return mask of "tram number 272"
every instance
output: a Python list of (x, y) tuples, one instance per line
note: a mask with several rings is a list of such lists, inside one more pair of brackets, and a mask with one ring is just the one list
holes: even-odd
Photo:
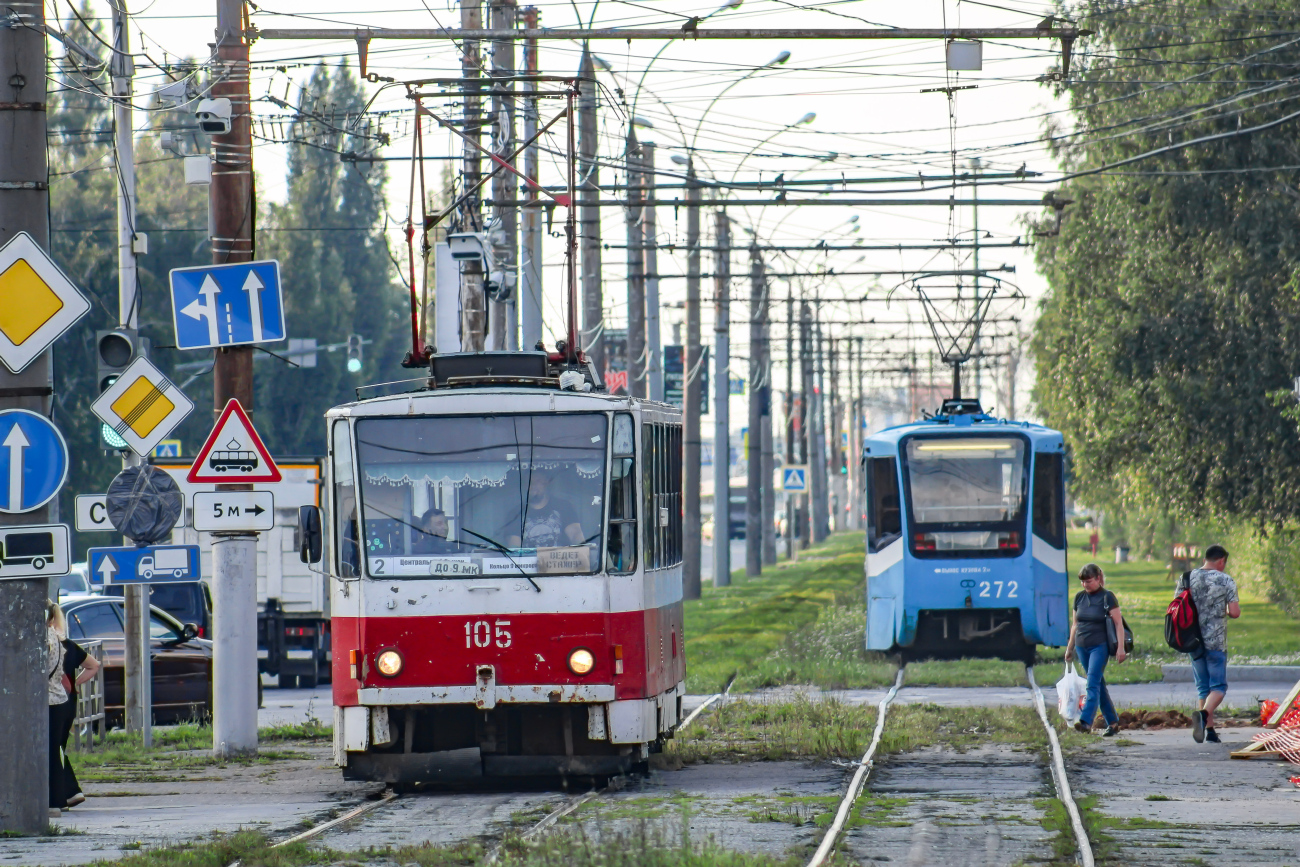
[(493, 644), (499, 648), (510, 648), (512, 638), (510, 631), (506, 628), (512, 624), (510, 620), (497, 620), (491, 623), (485, 620), (465, 622), (465, 634), (466, 648), (485, 648)]
[(1003, 598), (1005, 589), (1007, 598), (1018, 598), (1018, 581), (979, 581), (979, 597), (988, 598)]

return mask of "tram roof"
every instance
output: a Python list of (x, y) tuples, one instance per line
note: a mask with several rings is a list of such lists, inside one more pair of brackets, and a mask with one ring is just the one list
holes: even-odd
[(897, 446), (903, 438), (916, 434), (941, 434), (954, 437), (977, 437), (1016, 434), (1028, 437), (1036, 450), (1059, 448), (1063, 445), (1063, 436), (1060, 432), (1036, 423), (970, 415), (964, 416), (939, 416), (895, 426), (877, 432), (865, 438), (866, 445), (875, 444)]
[(610, 393), (566, 391), (529, 387), (486, 386), (426, 389), (379, 396), (338, 405), (327, 411), (326, 418), (365, 417), (388, 417), (402, 415), (453, 415), (467, 413), (481, 414), (485, 411), (498, 414), (526, 413), (605, 412), (638, 407), (671, 415), (679, 415), (681, 411), (675, 405)]

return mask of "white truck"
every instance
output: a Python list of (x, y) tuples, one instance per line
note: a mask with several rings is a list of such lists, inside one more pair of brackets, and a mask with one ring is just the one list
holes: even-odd
[[(280, 687), (316, 687), (321, 680), (330, 680), (330, 621), (328, 580), (320, 564), (306, 565), (299, 560), (297, 541), (298, 508), (302, 505), (322, 505), (321, 488), (323, 458), (276, 458), (284, 479), (281, 483), (255, 486), (275, 493), (275, 522), (271, 530), (259, 533), (257, 547), (258, 650), (260, 671), (277, 677)], [(193, 493), (216, 490), (213, 484), (190, 484), (186, 479), (191, 463), (183, 458), (153, 458), (152, 463), (170, 473), (185, 495), (185, 511), (172, 536), (172, 544), (199, 544), (203, 579), (210, 584), (212, 572), (211, 534), (192, 529)]]
[(137, 567), (137, 574), (146, 581), (156, 575), (180, 578), (187, 574), (190, 567), (189, 552), (186, 548), (178, 547), (156, 547), (151, 556), (142, 557), (139, 561)]

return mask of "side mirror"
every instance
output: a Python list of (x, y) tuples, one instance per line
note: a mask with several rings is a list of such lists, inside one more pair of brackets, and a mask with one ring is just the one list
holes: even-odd
[(300, 560), (305, 563), (319, 563), (322, 556), (323, 535), (320, 509), (316, 506), (306, 505), (299, 507), (298, 526), (299, 550)]
[(198, 637), (200, 631), (198, 625), (194, 623), (186, 623), (183, 627), (183, 632), (184, 640), (188, 641)]

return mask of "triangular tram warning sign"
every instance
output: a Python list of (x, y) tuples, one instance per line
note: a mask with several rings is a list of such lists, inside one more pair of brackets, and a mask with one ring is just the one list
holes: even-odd
[(236, 399), (230, 399), (195, 460), (187, 476), (189, 483), (241, 483), (250, 482), (273, 483), (282, 481), (282, 475), (254, 428), (248, 416)]

